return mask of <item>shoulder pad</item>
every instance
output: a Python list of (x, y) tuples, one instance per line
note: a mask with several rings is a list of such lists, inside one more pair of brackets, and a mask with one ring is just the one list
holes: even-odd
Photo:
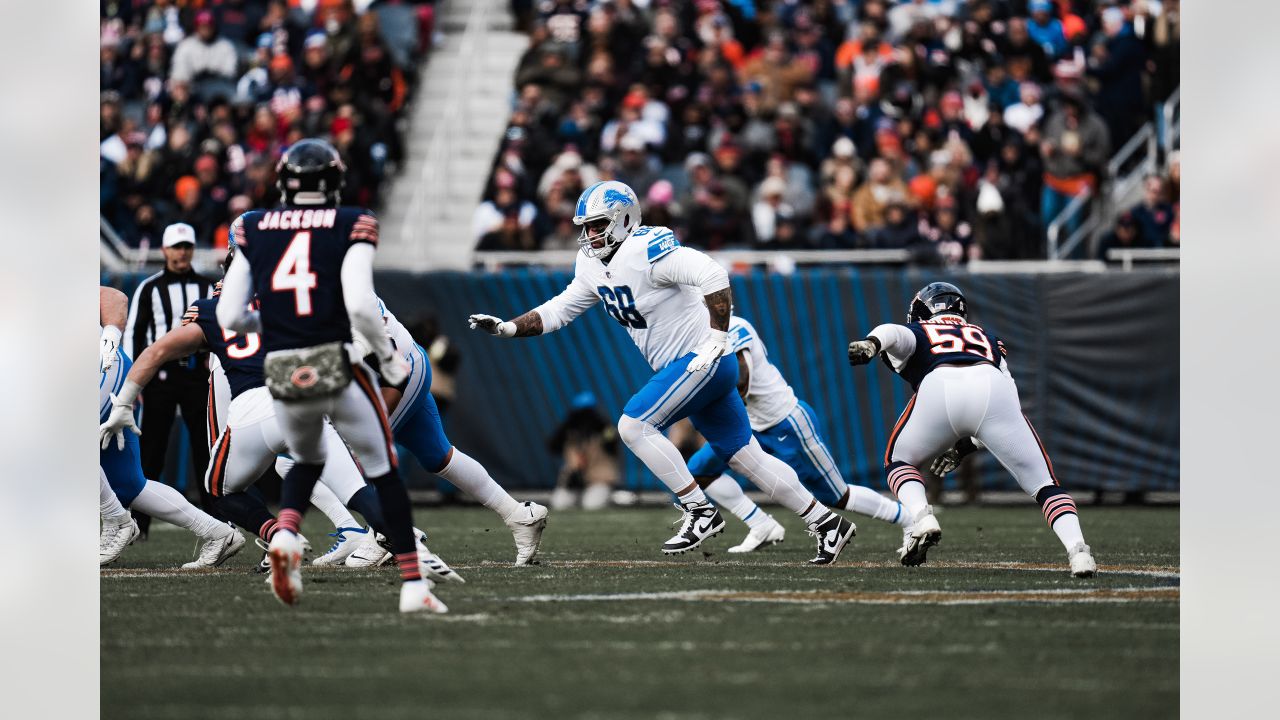
[(647, 242), (647, 258), (649, 263), (654, 263), (680, 246), (679, 242), (672, 231), (665, 227), (650, 227), (646, 226), (638, 229), (634, 235)]
[(746, 347), (753, 339), (753, 335), (747, 326), (738, 323), (734, 323), (730, 325), (728, 333), (732, 349), (736, 352)]

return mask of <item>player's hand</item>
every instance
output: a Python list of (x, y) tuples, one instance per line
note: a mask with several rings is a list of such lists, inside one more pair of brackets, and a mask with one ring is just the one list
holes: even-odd
[(696, 351), (696, 355), (685, 368), (690, 373), (700, 372), (708, 369), (720, 357), (728, 352), (729, 348), (728, 333), (720, 330), (712, 330), (711, 335)]
[(956, 449), (952, 448), (939, 455), (932, 463), (930, 469), (933, 474), (940, 478), (952, 471), (958, 466), (962, 458), (960, 454)]
[(470, 329), (478, 329), (495, 336), (507, 338), (513, 337), (516, 332), (515, 324), (494, 316), (482, 314), (474, 314), (469, 316), (468, 321)]
[(851, 341), (848, 346), (848, 358), (850, 365), (857, 366), (867, 364), (879, 353), (880, 347), (877, 340), (873, 338)]
[(100, 368), (101, 372), (106, 372), (114, 365), (117, 359), (117, 353), (121, 337), (121, 331), (113, 326), (108, 326), (103, 328), (100, 343)]
[(408, 379), (411, 369), (407, 361), (397, 352), (392, 352), (390, 356), (379, 359), (379, 373), (388, 386), (402, 390)]
[(106, 421), (100, 425), (99, 433), (100, 439), (100, 448), (105, 451), (114, 436), (118, 450), (123, 450), (125, 443), (124, 431), (127, 429), (136, 435), (140, 435), (141, 431), (135, 423), (132, 404), (122, 404), (115, 395), (111, 395), (112, 409)]

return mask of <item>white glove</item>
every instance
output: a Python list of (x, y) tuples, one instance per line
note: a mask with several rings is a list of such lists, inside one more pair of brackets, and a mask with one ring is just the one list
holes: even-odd
[(720, 357), (729, 351), (728, 332), (712, 329), (709, 337), (696, 351), (696, 355), (686, 368), (687, 372), (693, 373), (707, 370)]
[(109, 325), (102, 328), (102, 332), (100, 342), (100, 371), (105, 372), (115, 365), (117, 358), (117, 351), (119, 347), (122, 334), (120, 330), (113, 326)]
[(383, 380), (391, 387), (401, 387), (406, 381), (411, 371), (409, 364), (399, 353), (393, 351), (389, 357), (379, 359), (379, 371)]
[(944, 476), (955, 469), (962, 459), (959, 452), (953, 448), (944, 452), (936, 458), (931, 465), (930, 469), (933, 474), (940, 478)]
[(514, 323), (506, 321), (494, 316), (482, 314), (472, 314), (468, 319), (470, 329), (478, 329), (498, 337), (509, 338), (516, 334), (516, 327)]
[(101, 450), (105, 450), (114, 436), (119, 450), (123, 450), (125, 443), (124, 430), (127, 429), (137, 435), (142, 434), (135, 422), (132, 403), (124, 403), (117, 396), (111, 395), (112, 409), (107, 420), (100, 425), (99, 433)]
[(863, 365), (868, 363), (879, 353), (880, 349), (879, 340), (873, 337), (868, 339), (853, 341), (848, 344), (848, 359), (850, 364), (854, 366)]

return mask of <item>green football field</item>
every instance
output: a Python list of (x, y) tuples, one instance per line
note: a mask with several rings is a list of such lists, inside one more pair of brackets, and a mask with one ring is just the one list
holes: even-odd
[[(945, 534), (926, 566), (907, 570), (896, 563), (899, 529), (857, 515), (858, 535), (835, 567), (807, 567), (814, 548), (797, 518), (775, 510), (788, 532), (786, 543), (745, 557), (725, 553), (746, 530), (731, 518), (726, 532), (689, 555), (669, 559), (657, 552), (679, 514), (670, 508), (552, 512), (538, 567), (511, 568), (512, 538), (494, 514), (482, 509), (416, 510), (417, 524), (430, 532), (430, 546), (468, 580), (436, 588), (452, 611), (445, 616), (400, 616), (396, 570), (304, 569), (305, 594), (298, 608), (282, 607), (252, 568), (261, 554), (252, 544), (217, 570), (193, 573), (173, 570), (191, 557), (194, 539), (168, 527), (129, 549), (101, 578), (101, 697), (103, 718), (600, 718), (1095, 718), (1176, 717), (1178, 711), (1179, 557), (1177, 508), (1082, 508), (1082, 523), (1102, 572), (1091, 581), (1070, 578), (1064, 553), (1033, 503), (1016, 507), (943, 509), (938, 516)], [(320, 553), (327, 545), (323, 516), (313, 511), (304, 530)]]

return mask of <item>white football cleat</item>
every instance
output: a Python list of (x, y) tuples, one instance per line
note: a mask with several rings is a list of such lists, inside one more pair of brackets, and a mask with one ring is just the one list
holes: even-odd
[(926, 507), (922, 513), (904, 534), (904, 543), (899, 551), (900, 563), (905, 566), (918, 566), (926, 562), (928, 549), (938, 544), (942, 534), (941, 528), (932, 512), (932, 507)]
[(431, 552), (426, 545), (426, 533), (414, 527), (415, 542), (419, 557), (419, 569), (423, 576), (435, 582), (450, 582), (465, 583), (466, 581), (443, 561), (440, 557)]
[(119, 524), (111, 524), (103, 523), (100, 529), (100, 566), (105, 566), (116, 560), (123, 553), (124, 549), (140, 536), (141, 532), (135, 520), (130, 516), (126, 516), (126, 522)]
[(329, 535), (336, 539), (326, 553), (312, 560), (311, 564), (316, 566), (337, 565), (342, 564), (359, 546), (363, 538), (369, 531), (363, 528), (341, 527)]
[(245, 545), (246, 539), (239, 531), (233, 528), (229, 535), (204, 542), (200, 548), (196, 559), (181, 566), (184, 570), (209, 568), (216, 567), (235, 554)]
[(709, 502), (698, 503), (689, 502), (675, 505), (682, 513), (682, 517), (673, 524), (678, 525), (680, 530), (662, 546), (661, 552), (668, 555), (681, 554), (698, 547), (706, 540), (722, 532), (725, 526), (725, 521), (714, 505)]
[(287, 530), (281, 530), (276, 532), (268, 546), (268, 555), (271, 567), (270, 584), (273, 592), (282, 603), (291, 606), (297, 604), (303, 591), (300, 569), (302, 561), (303, 546), (299, 536)]
[(1090, 547), (1082, 542), (1076, 544), (1072, 549), (1069, 554), (1071, 573), (1074, 577), (1083, 578), (1093, 577), (1097, 569), (1095, 561), (1091, 553)]
[(392, 553), (381, 545), (380, 541), (386, 541), (380, 534), (370, 530), (361, 538), (351, 554), (344, 561), (344, 566), (352, 568), (366, 568), (384, 565), (392, 559)]
[(444, 614), (448, 612), (447, 606), (432, 593), (429, 581), (425, 580), (404, 582), (401, 587), (400, 602), (399, 608), (401, 613), (427, 612), (435, 614)]
[(533, 562), (539, 549), (542, 534), (545, 528), (549, 509), (536, 503), (526, 501), (505, 519), (505, 523), (512, 532), (517, 550), (515, 566), (524, 566)]
[(741, 543), (728, 549), (728, 553), (748, 553), (767, 546), (783, 542), (785, 535), (785, 528), (775, 520), (771, 518), (768, 524), (751, 529), (746, 537)]

